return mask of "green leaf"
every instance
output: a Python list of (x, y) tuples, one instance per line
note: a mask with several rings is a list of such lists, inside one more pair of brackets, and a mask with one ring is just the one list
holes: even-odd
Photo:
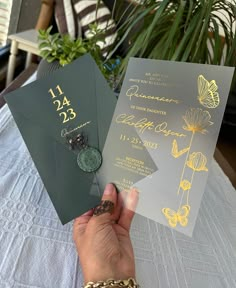
[(51, 34), (50, 33), (53, 27), (51, 24), (51, 27), (50, 25), (46, 31), (47, 34)]
[(186, 2), (184, 1), (180, 1), (180, 4), (175, 16), (172, 27), (170, 27), (169, 31), (168, 36), (165, 42), (165, 49), (163, 55), (163, 59), (168, 59), (169, 50), (173, 44), (174, 40), (175, 42), (176, 35), (180, 27), (182, 20), (185, 6)]
[(78, 50), (79, 53), (83, 54), (87, 53), (87, 51), (84, 47), (80, 47)]
[(214, 44), (213, 51), (213, 60), (212, 64), (219, 65), (220, 65), (222, 57), (222, 46), (221, 39), (219, 33), (219, 27), (215, 19), (212, 19), (212, 22), (214, 27), (213, 40)]
[(55, 59), (56, 61), (56, 58), (52, 56), (48, 56), (46, 60), (50, 63), (54, 61)]
[[(236, 16), (236, 1), (234, 0), (232, 2), (220, 0), (168, 0), (158, 1), (144, 0), (142, 5), (137, 5), (132, 11), (118, 30), (119, 39), (117, 39), (115, 46), (108, 55), (107, 59), (111, 58), (117, 50), (124, 42), (128, 36), (132, 43), (129, 48), (121, 65), (119, 71), (123, 77), (130, 56), (132, 56), (161, 59), (169, 59), (177, 61), (187, 61), (201, 63), (208, 63), (220, 65), (223, 61), (224, 65), (235, 66), (236, 58), (235, 52), (236, 50), (235, 22)], [(133, 28), (139, 23), (137, 32), (133, 33)], [(220, 25), (223, 31), (223, 39), (220, 34)], [(223, 58), (223, 50), (226, 56)], [(132, 35), (129, 34), (132, 30)]]
[(160, 5), (157, 10), (156, 9), (155, 15), (152, 22), (146, 30), (147, 32), (146, 36), (144, 40), (144, 43), (143, 48), (141, 54), (141, 55), (143, 54), (145, 49), (147, 48), (149, 40), (152, 34), (153, 30), (158, 24), (158, 22), (163, 12), (169, 3), (169, 0), (163, 0), (160, 4)]
[(153, 7), (149, 7), (151, 8), (147, 9), (140, 14), (136, 16), (138, 17), (131, 23), (131, 24), (122, 37), (115, 47), (109, 54), (107, 58), (108, 60), (111, 57), (123, 42), (126, 38), (127, 36), (135, 25), (136, 24), (146, 15), (152, 11)]
[(39, 45), (39, 49), (42, 50), (46, 49), (45, 48), (49, 50), (51, 50), (51, 48), (48, 42), (41, 42)]

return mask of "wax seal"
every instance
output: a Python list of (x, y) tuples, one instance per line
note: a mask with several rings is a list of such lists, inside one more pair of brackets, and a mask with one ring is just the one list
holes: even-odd
[(77, 160), (78, 165), (82, 171), (83, 170), (85, 172), (94, 172), (98, 170), (102, 163), (102, 157), (100, 151), (93, 147), (87, 146), (89, 147), (87, 147), (83, 149), (78, 153)]

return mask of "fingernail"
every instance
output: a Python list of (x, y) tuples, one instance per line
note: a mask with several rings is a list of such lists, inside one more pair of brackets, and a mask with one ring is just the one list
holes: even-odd
[(114, 186), (111, 184), (107, 184), (104, 191), (104, 195), (108, 196), (112, 194), (113, 192)]
[(127, 197), (126, 202), (126, 206), (129, 210), (134, 211), (135, 211), (136, 208), (138, 203), (139, 197), (139, 190), (135, 187), (131, 187), (130, 192)]
[(139, 192), (138, 188), (134, 187), (131, 187), (130, 192), (131, 193), (136, 194), (136, 197), (139, 197), (140, 190)]

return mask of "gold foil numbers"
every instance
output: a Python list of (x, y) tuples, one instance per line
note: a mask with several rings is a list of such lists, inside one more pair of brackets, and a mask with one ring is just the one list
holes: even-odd
[(75, 119), (77, 115), (73, 109), (74, 108), (68, 107), (71, 106), (70, 102), (66, 96), (65, 97), (64, 93), (59, 85), (58, 84), (54, 90), (51, 87), (48, 91), (48, 93), (51, 95), (52, 99), (59, 97), (61, 98), (54, 100), (53, 99), (53, 103), (56, 107), (56, 111), (62, 111), (59, 113), (58, 114), (63, 117), (63, 124), (71, 120)]

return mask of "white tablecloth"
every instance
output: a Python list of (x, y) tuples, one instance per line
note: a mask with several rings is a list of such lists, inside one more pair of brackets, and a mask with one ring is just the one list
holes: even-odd
[[(72, 223), (62, 226), (51, 203), (26, 147), (17, 128), (7, 105), (0, 110), (0, 288), (74, 288), (80, 287), (82, 280), (81, 270), (72, 238)], [(136, 262), (137, 278), (142, 288), (236, 288), (236, 194), (235, 190), (216, 162), (214, 160), (210, 171), (206, 191), (203, 198), (198, 219), (192, 239), (159, 224), (137, 215), (133, 222), (131, 234), (135, 252)]]

